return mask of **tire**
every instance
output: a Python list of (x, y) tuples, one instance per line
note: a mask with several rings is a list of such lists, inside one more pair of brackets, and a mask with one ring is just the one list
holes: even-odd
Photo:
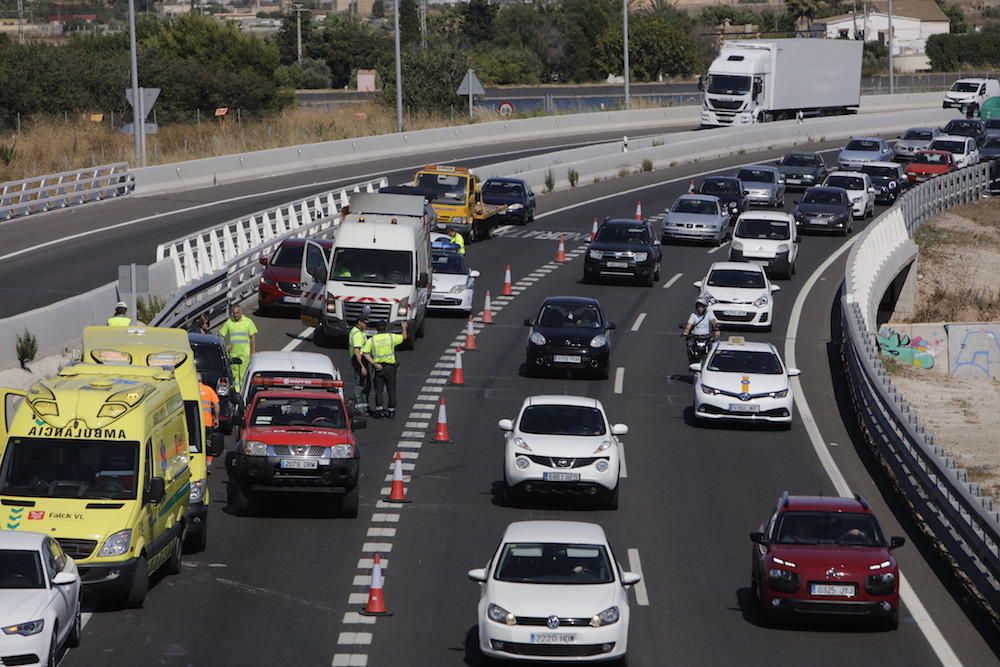
[(596, 374), (597, 379), (602, 380), (607, 380), (609, 377), (609, 368), (610, 367), (606, 366), (598, 370)]
[(796, 275), (797, 271), (796, 263), (794, 261), (791, 265), (790, 271), (790, 275), (792, 276)]
[(655, 285), (656, 281), (655, 275), (652, 273), (643, 281), (643, 285), (647, 287), (652, 287)]
[(752, 595), (757, 604), (757, 607), (760, 623), (764, 627), (770, 628), (774, 626), (775, 622), (774, 614), (766, 605), (761, 592), (761, 588), (756, 576), (753, 576), (751, 585)]
[(340, 515), (345, 518), (356, 518), (359, 513), (359, 487), (355, 486), (352, 490), (341, 496), (339, 503)]
[(324, 331), (321, 325), (315, 328), (313, 335), (313, 343), (318, 347), (324, 348), (333, 347), (333, 338)]
[(791, 279), (792, 275), (794, 275), (794, 270), (793, 265), (790, 264), (788, 268), (781, 274), (783, 278), (787, 280)]
[(255, 504), (254, 499), (250, 492), (243, 488), (239, 482), (230, 481), (228, 489), (228, 504), (232, 512), (238, 516), (244, 516), (249, 515)]
[(70, 648), (75, 648), (80, 646), (82, 635), (82, 608), (81, 601), (78, 599), (76, 612), (74, 617), (73, 626), (70, 633), (67, 638), (66, 642), (66, 646)]
[(47, 655), (46, 662), (46, 667), (56, 667), (58, 663), (59, 644), (58, 641), (58, 625), (53, 630)]
[(661, 268), (661, 264), (657, 264), (657, 266), (654, 273), (654, 281), (657, 282), (660, 280)]
[(182, 526), (181, 534), (174, 540), (171, 555), (163, 565), (163, 569), (166, 574), (175, 575), (181, 573), (183, 562), (183, 540), (184, 532)]
[(882, 627), (885, 631), (896, 631), (899, 627), (899, 611), (897, 607), (888, 618), (883, 620)]
[(617, 511), (619, 506), (619, 492), (620, 484), (607, 494), (604, 500), (604, 505), (607, 510)]
[(191, 532), (185, 540), (185, 549), (187, 553), (200, 553), (205, 551), (207, 547), (207, 537), (208, 533), (207, 528), (208, 516), (206, 515), (202, 520), (201, 529), (197, 531)]
[(144, 554), (138, 559), (132, 583), (125, 600), (125, 606), (128, 608), (142, 608), (148, 589), (149, 579), (148, 564)]
[(418, 326), (415, 334), (417, 338), (423, 338), (425, 334), (426, 315), (420, 322), (419, 326)]

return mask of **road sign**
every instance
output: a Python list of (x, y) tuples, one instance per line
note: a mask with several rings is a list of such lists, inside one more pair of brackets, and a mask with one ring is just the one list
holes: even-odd
[(481, 96), (485, 95), (485, 91), (480, 81), (472, 69), (468, 69), (456, 92), (457, 95)]
[(498, 112), (501, 116), (506, 117), (510, 116), (513, 112), (514, 108), (513, 104), (509, 101), (502, 101), (498, 106)]
[[(143, 115), (142, 120), (147, 118), (161, 91), (161, 88), (139, 88), (139, 91), (142, 105), (140, 110)], [(132, 89), (129, 88), (125, 90), (126, 99), (130, 105), (134, 105), (133, 100)]]

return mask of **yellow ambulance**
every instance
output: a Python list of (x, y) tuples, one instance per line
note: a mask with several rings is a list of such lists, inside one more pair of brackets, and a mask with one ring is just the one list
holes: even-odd
[(224, 447), (223, 437), (220, 433), (207, 434), (203, 421), (195, 360), (186, 332), (182, 329), (139, 326), (131, 327), (91, 326), (84, 328), (82, 358), (84, 362), (112, 366), (139, 366), (158, 367), (172, 370), (183, 397), (189, 440), (188, 456), (191, 475), (191, 488), (186, 547), (189, 552), (204, 551), (207, 541), (207, 527), (210, 496), (207, 480), (207, 456), (220, 456)]
[(63, 369), (58, 376), (37, 382), (26, 391), (1, 389), (4, 406), (0, 435), (0, 519), (5, 530), (37, 532), (52, 535), (66, 553), (76, 560), (85, 594), (108, 598), (132, 607), (142, 606), (150, 575), (159, 569), (172, 574), (180, 572), (190, 486), (187, 450), (188, 438), (183, 398), (171, 372), (157, 368), (119, 367), (79, 364)]

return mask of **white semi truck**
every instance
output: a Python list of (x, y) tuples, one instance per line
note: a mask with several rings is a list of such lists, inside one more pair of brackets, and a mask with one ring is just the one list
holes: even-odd
[(855, 113), (860, 102), (862, 41), (800, 38), (751, 41), (727, 41), (700, 84), (703, 94), (701, 125), (705, 127), (744, 125), (794, 118), (801, 112), (803, 116)]

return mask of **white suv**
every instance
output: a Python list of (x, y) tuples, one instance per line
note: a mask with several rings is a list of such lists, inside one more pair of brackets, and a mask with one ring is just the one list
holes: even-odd
[(952, 153), (956, 169), (960, 169), (980, 163), (980, 152), (975, 140), (970, 137), (955, 135), (941, 135), (932, 141), (927, 150), (940, 150)]
[(729, 260), (733, 262), (749, 261), (759, 264), (767, 270), (786, 278), (795, 274), (799, 240), (794, 217), (789, 213), (777, 211), (750, 211), (740, 215), (734, 228), (730, 249)]

